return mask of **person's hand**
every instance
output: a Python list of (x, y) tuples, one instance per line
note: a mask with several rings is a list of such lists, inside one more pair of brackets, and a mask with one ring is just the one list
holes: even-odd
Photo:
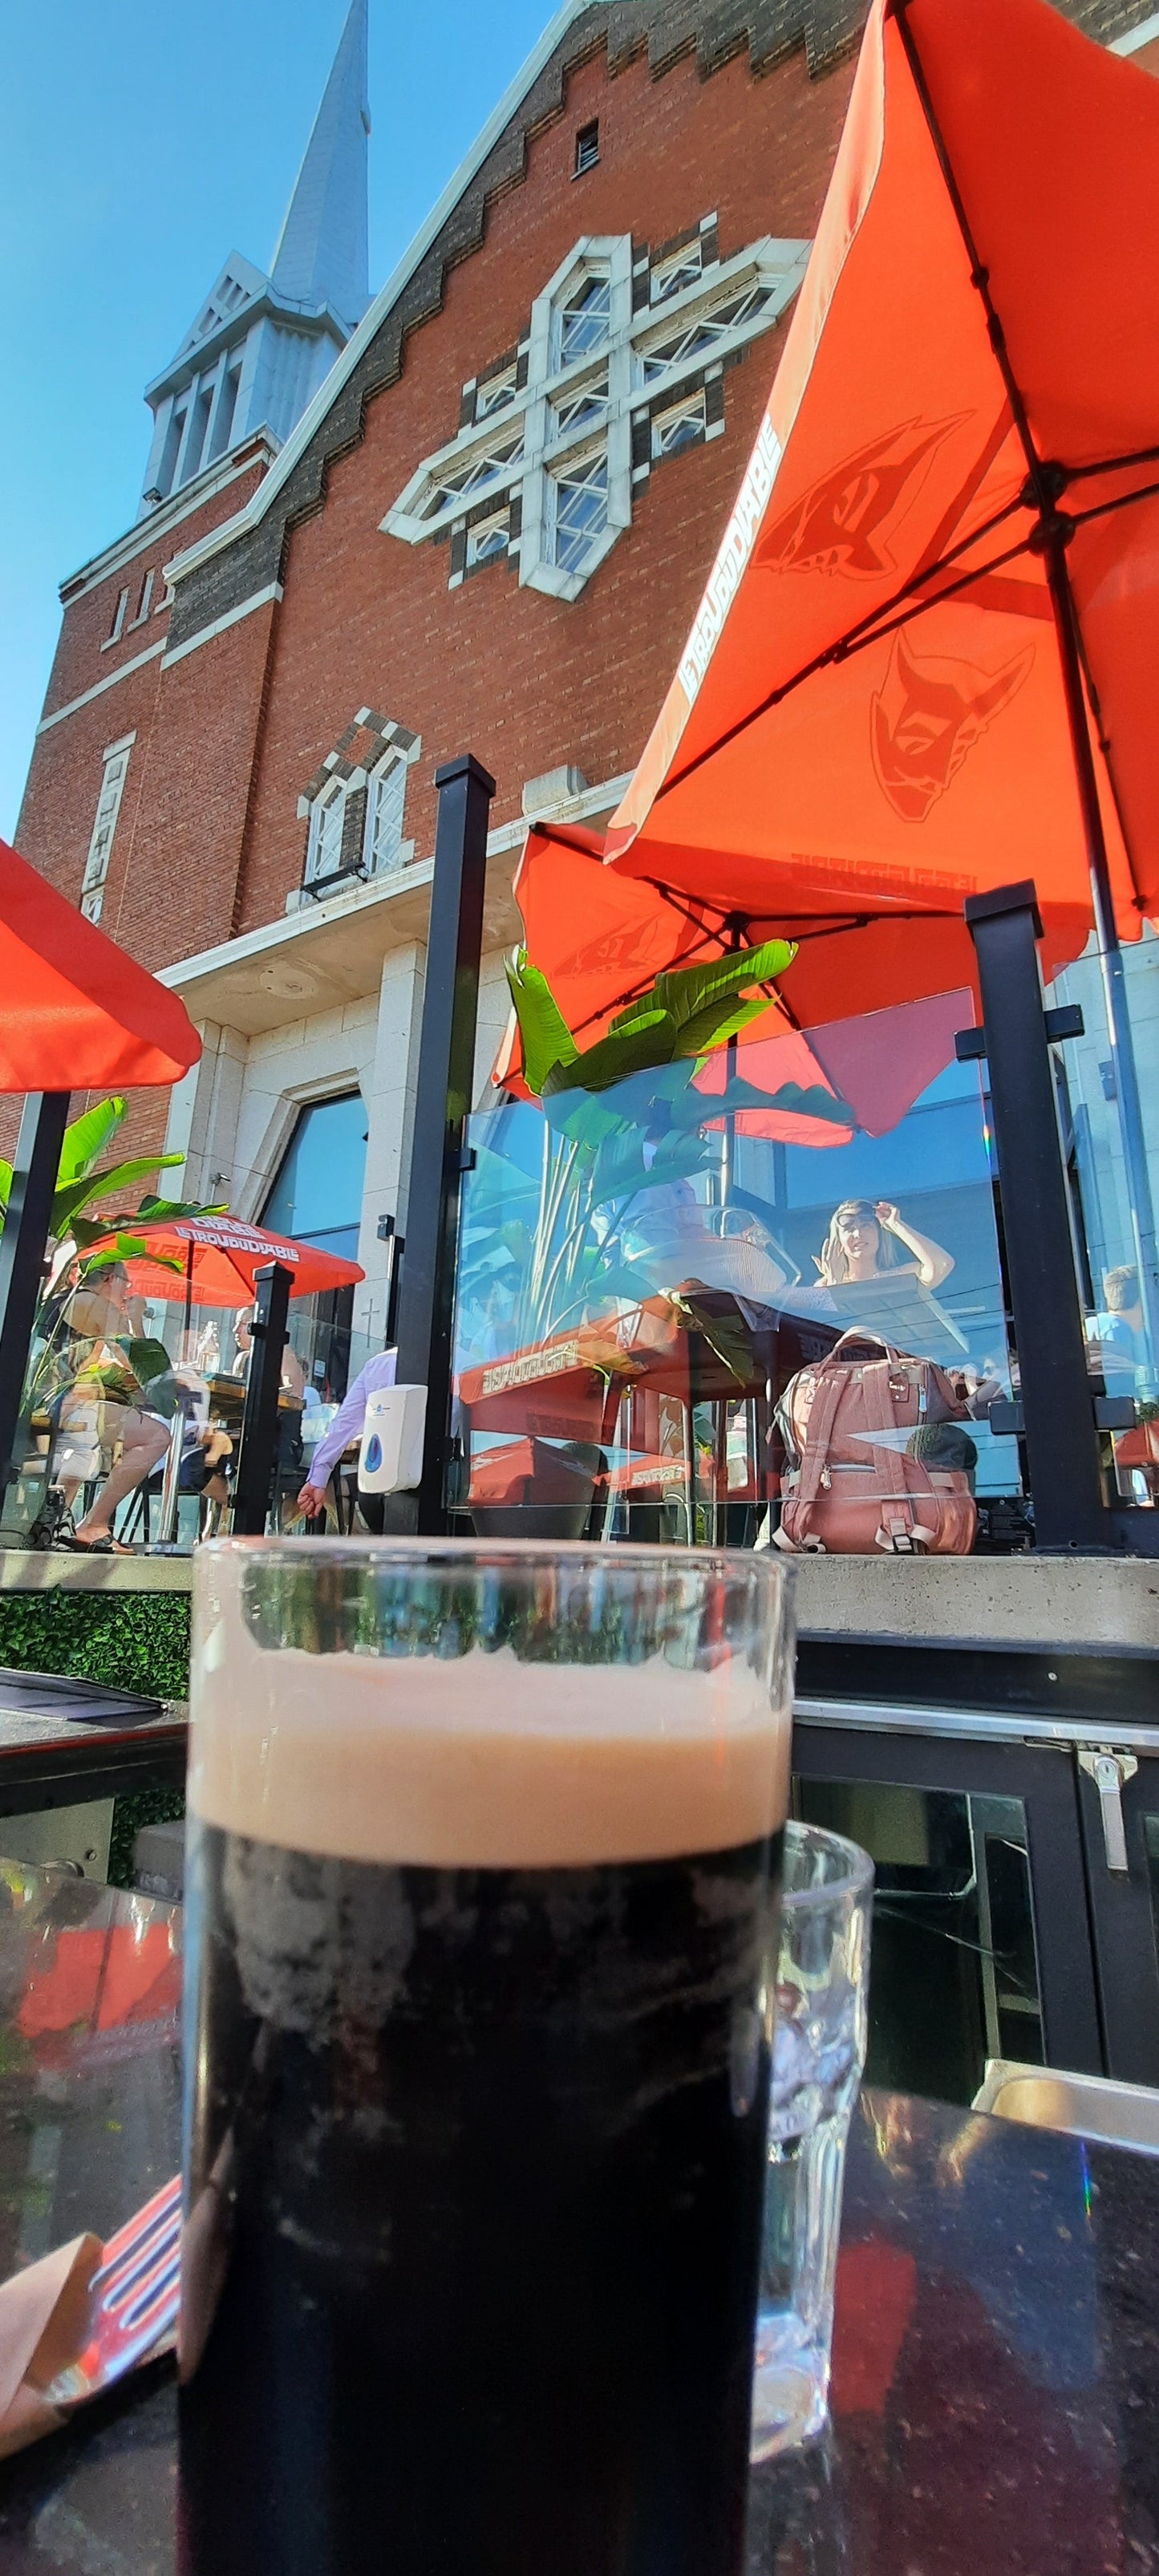
[(326, 1498), (325, 1488), (320, 1488), (307, 1481), (303, 1486), (297, 1498), (297, 1509), (309, 1518), (316, 1518), (324, 1511)]
[(875, 1203), (875, 1215), (882, 1224), (891, 1229), (895, 1227), (899, 1220), (899, 1211), (896, 1204), (883, 1201)]

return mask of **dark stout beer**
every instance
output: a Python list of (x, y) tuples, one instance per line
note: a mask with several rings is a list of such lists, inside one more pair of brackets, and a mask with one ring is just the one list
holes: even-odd
[[(733, 2576), (740, 2570), (767, 2084), (762, 2012), (782, 1790), (778, 1718), (755, 1706), (732, 1769), (703, 1675), (541, 1670), (499, 1656), (384, 1663), (281, 1653), (261, 1715), (202, 1684), (191, 1800), (193, 2102), (183, 2314), (182, 2501), (184, 2576)], [(513, 1749), (519, 1699), (538, 1691), (539, 1721)], [(673, 1733), (656, 1724), (655, 1690), (668, 1692)], [(592, 1723), (576, 1726), (578, 1682)]]

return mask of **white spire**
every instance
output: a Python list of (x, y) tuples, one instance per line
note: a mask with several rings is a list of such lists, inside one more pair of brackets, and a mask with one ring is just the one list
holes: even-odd
[(279, 298), (315, 307), (326, 304), (352, 329), (368, 303), (367, 140), (371, 125), (367, 97), (367, 0), (353, 0), (273, 257), (270, 279)]

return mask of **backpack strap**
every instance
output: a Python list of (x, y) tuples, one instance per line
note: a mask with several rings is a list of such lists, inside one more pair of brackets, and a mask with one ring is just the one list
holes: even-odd
[(815, 1392), (804, 1437), (804, 1445), (794, 1501), (799, 1515), (799, 1532), (803, 1537), (808, 1531), (813, 1503), (828, 1478), (828, 1462), (834, 1421), (844, 1390), (844, 1363), (834, 1366), (831, 1354), (829, 1359), (817, 1366)]

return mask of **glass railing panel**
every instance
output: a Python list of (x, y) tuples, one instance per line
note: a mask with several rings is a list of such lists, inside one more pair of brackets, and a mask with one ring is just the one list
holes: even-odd
[(1159, 942), (1149, 930), (1142, 939), (1107, 957), (1092, 943), (1084, 957), (1057, 978), (1047, 997), (1049, 1005), (1078, 1004), (1083, 1015), (1083, 1035), (1056, 1043), (1053, 1054), (1062, 1136), (1071, 1196), (1078, 1291), (1083, 1311), (1093, 1398), (1102, 1398), (1104, 1487), (1108, 1501), (1151, 1509), (1159, 1492), (1159, 1261), (1155, 1234), (1159, 1200)]
[[(110, 1525), (119, 1539), (138, 1546), (191, 1547), (206, 1530), (226, 1521), (241, 1433), (252, 1346), (249, 1305), (185, 1310), (184, 1299), (136, 1295), (131, 1264), (127, 1274), (95, 1270), (74, 1287), (70, 1273), (42, 1311), (28, 1369), (16, 1451), (17, 1471), (6, 1496), (0, 1541), (17, 1546), (52, 1544), (102, 1514), (109, 1480), (129, 1458), (140, 1470), (113, 1508)], [(273, 1527), (286, 1524), (316, 1448), (377, 1343), (350, 1325), (350, 1290), (291, 1301), (280, 1394)], [(162, 1524), (161, 1491), (165, 1462), (177, 1419), (183, 1426), (177, 1500)]]
[[(1028, 1537), (1010, 1403), (1013, 1385), (996, 1225), (993, 1163), (979, 1067), (955, 1062), (953, 1034), (973, 1016), (966, 994), (827, 1028), (725, 1047), (708, 1059), (647, 1070), (605, 1090), (499, 1104), (468, 1123), (473, 1161), (463, 1180), (455, 1325), (452, 1508), (483, 1528), (742, 1544), (784, 1543), (804, 1476), (817, 1487), (794, 1542), (856, 1552), (889, 1544), (961, 1547)], [(862, 1412), (830, 1424), (819, 1463), (805, 1418), (835, 1350), (865, 1363)], [(995, 1398), (1007, 1403), (1000, 1435), (988, 1418)], [(858, 1507), (834, 1518), (833, 1488)]]
[(867, 2078), (872, 2085), (969, 2104), (981, 2085), (989, 2058), (1042, 2064), (1044, 2050), (1025, 1807), (1017, 1798), (871, 1781), (822, 1782), (805, 1779), (794, 1784), (794, 1808), (805, 1820), (852, 1837), (871, 1853), (875, 1868)]

